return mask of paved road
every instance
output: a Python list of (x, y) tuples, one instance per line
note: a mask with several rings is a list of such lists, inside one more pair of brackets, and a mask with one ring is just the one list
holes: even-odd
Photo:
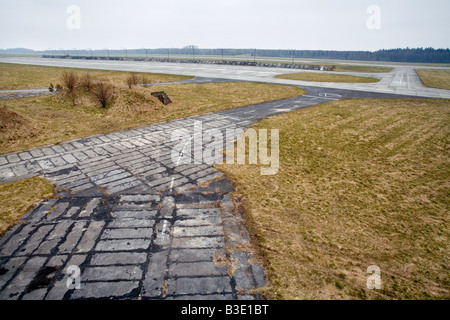
[[(157, 63), (138, 61), (81, 60), (63, 59), (23, 58), (0, 58), (0, 62), (68, 67), (88, 68), (110, 70), (163, 73), (172, 74), (190, 75), (208, 78), (215, 78), (248, 81), (278, 83), (282, 84), (306, 86), (312, 86), (324, 88), (331, 88), (404, 95), (428, 97), (433, 98), (450, 98), (450, 90), (446, 90), (429, 88), (423, 86), (412, 66), (393, 66), (394, 70), (389, 73), (366, 74), (362, 73), (345, 73), (350, 74), (375, 77), (382, 80), (377, 83), (333, 83), (311, 82), (281, 79), (274, 78), (274, 76), (279, 74), (300, 72), (301, 70), (274, 68), (217, 65), (197, 64)], [(304, 72), (313, 72), (311, 71), (301, 71)]]
[[(57, 198), (44, 201), (24, 216), (24, 223), (16, 226), (0, 239), (0, 299), (255, 299), (257, 295), (251, 294), (252, 290), (265, 284), (264, 270), (257, 261), (242, 217), (231, 199), (232, 185), (221, 173), (205, 163), (178, 165), (171, 156), (177, 142), (170, 139), (174, 129), (186, 129), (194, 136), (194, 124), (201, 122), (203, 129), (220, 129), (225, 137), (225, 129), (246, 128), (253, 123), (266, 117), (343, 98), (374, 97), (398, 97), (391, 94), (318, 87), (303, 87), (308, 92), (304, 96), (243, 107), (65, 142), (58, 144), (0, 156), (0, 183), (40, 175), (54, 182), (60, 191)], [(226, 142), (218, 141), (215, 145), (217, 150), (229, 147)], [(71, 279), (80, 279), (80, 289), (71, 287)], [(204, 151), (208, 144), (203, 141), (200, 146)], [(194, 138), (192, 148), (199, 145)]]
[(6, 90), (0, 90), (0, 100), (4, 100), (22, 98), (37, 96), (41, 96), (53, 94), (47, 89), (49, 88), (42, 88), (40, 89), (28, 89)]

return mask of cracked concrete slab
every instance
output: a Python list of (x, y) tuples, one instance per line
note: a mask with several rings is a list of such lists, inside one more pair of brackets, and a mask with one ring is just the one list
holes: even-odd
[[(108, 135), (91, 137), (36, 149), (25, 158), (17, 160), (14, 153), (0, 157), (3, 161), (0, 168), (12, 170), (13, 178), (9, 172), (0, 176), (1, 181), (19, 180), (25, 175), (42, 175), (54, 183), (60, 191), (57, 198), (42, 202), (23, 217), (24, 223), (14, 228), (2, 237), (0, 248), (0, 299), (189, 299), (193, 297), (237, 299), (263, 284), (254, 279), (264, 279), (264, 270), (247, 265), (244, 273), (230, 274), (234, 252), (231, 241), (242, 236), (242, 229), (235, 228), (239, 234), (232, 234), (223, 227), (229, 223), (229, 216), (241, 215), (221, 203), (230, 199), (229, 193), (235, 190), (222, 174), (206, 164), (174, 165), (170, 162), (170, 149), (165, 140), (151, 140), (129, 149), (110, 151), (104, 155), (95, 152), (93, 147), (106, 149), (118, 141), (111, 136), (122, 136), (121, 140), (137, 139), (156, 131), (169, 132), (180, 127), (193, 129), (194, 121), (202, 121), (210, 127), (240, 125), (242, 118), (208, 114), (203, 116), (147, 126)], [(65, 159), (76, 158), (81, 151), (87, 156), (71, 162), (33, 168), (25, 172), (17, 170), (18, 165), (33, 161), (49, 163), (56, 157)], [(68, 272), (70, 265), (79, 268), (80, 290), (65, 286), (72, 275)], [(45, 285), (32, 285), (53, 267), (51, 277), (46, 276)], [(246, 242), (249, 260), (253, 257), (250, 243)], [(53, 153), (43, 152), (44, 148), (58, 151)], [(151, 173), (145, 174), (144, 167), (150, 168)], [(253, 269), (260, 273), (253, 276)], [(243, 221), (241, 216), (235, 221)]]

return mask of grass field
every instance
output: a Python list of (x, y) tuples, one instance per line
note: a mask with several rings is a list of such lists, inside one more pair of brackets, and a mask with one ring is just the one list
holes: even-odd
[[(0, 90), (19, 89), (48, 88), (50, 83), (57, 84), (61, 84), (61, 76), (64, 71), (73, 72), (80, 77), (88, 73), (94, 78), (107, 78), (110, 82), (120, 83), (125, 82), (130, 73), (129, 72), (85, 69), (39, 66), (0, 63)], [(144, 75), (148, 79), (149, 83), (166, 82), (178, 81), (193, 78), (189, 76), (160, 74), (135, 73), (140, 81)]]
[(55, 191), (54, 186), (45, 179), (37, 177), (34, 177), (18, 181), (2, 184), (0, 184), (0, 236), (2, 236), (7, 230), (20, 221), (20, 217), (34, 206), (36, 203), (53, 195)]
[(443, 89), (450, 90), (450, 69), (416, 69), (417, 74), (424, 85), (429, 87)]
[(353, 65), (349, 65), (339, 64), (335, 66), (335, 70), (333, 71), (340, 72), (352, 72), (371, 73), (386, 73), (390, 72), (394, 69), (389, 67), (373, 66)]
[(293, 80), (311, 81), (318, 82), (329, 82), (350, 83), (368, 83), (379, 82), (379, 79), (376, 78), (347, 75), (335, 74), (326, 73), (310, 72), (302, 72), (298, 73), (285, 74), (274, 76), (277, 78)]
[[(390, 99), (360, 99), (333, 102), (269, 118), (258, 123), (255, 128), (280, 129), (280, 171), (274, 176), (260, 176), (260, 167), (255, 165), (218, 165), (234, 182), (237, 189), (236, 195), (252, 235), (266, 264), (269, 285), (260, 292), (269, 299), (450, 299), (450, 261), (449, 257), (450, 229), (450, 182), (449, 147), (450, 137), (450, 100)], [(366, 288), (367, 267), (375, 264), (381, 268), (382, 290), (370, 290)]]

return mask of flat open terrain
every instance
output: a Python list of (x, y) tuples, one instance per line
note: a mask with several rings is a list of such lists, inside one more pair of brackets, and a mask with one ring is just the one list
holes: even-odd
[[(74, 67), (98, 69), (109, 69), (124, 70), (136, 72), (144, 72), (172, 74), (194, 75), (198, 77), (215, 78), (219, 78), (231, 80), (273, 83), (273, 77), (290, 71), (284, 71), (280, 68), (273, 68), (242, 66), (212, 65), (205, 64), (200, 66), (196, 64), (184, 63), (186, 64), (170, 63), (150, 63), (142, 61), (117, 61), (113, 62), (105, 60), (84, 60), (32, 58), (0, 58), (0, 61), (10, 63), (57, 66), (62, 67)], [(377, 78), (382, 80), (374, 83), (352, 83), (318, 82), (314, 83), (315, 87), (355, 90), (369, 92), (388, 93), (392, 94), (399, 93), (411, 96), (435, 98), (450, 98), (450, 92), (437, 89), (425, 87), (419, 82), (415, 71), (415, 67), (402, 65), (402, 67), (398, 67), (389, 73), (384, 73), (372, 74)], [(276, 83), (292, 85), (292, 80), (284, 79), (276, 79)], [(372, 64), (368, 63), (364, 65), (376, 66), (380, 66), (380, 62)], [(310, 61), (310, 63), (322, 63), (317, 61)], [(442, 68), (446, 65), (438, 65)], [(337, 76), (337, 74), (331, 72), (331, 74)], [(364, 77), (370, 77), (367, 73)], [(357, 63), (352, 61), (352, 65)], [(400, 85), (401, 90), (398, 90)]]
[[(64, 92), (51, 96), (9, 100), (0, 102), (0, 154), (33, 148), (33, 147), (56, 143), (81, 137), (120, 130), (148, 124), (246, 105), (302, 95), (304, 91), (298, 88), (279, 85), (245, 82), (169, 85), (163, 85), (147, 87), (134, 87), (130, 90), (125, 82), (130, 73), (117, 71), (77, 70), (73, 73), (82, 79), (88, 72), (94, 81), (103, 81), (112, 86), (113, 97), (107, 108), (101, 108), (96, 100), (82, 88), (77, 89), (74, 100)], [(15, 74), (10, 77), (4, 74), (0, 76), (3, 88), (33, 88), (45, 86), (52, 80), (54, 84), (61, 83), (62, 71), (73, 71), (74, 69), (63, 68), (0, 64), (1, 71)], [(137, 81), (145, 78), (152, 82), (178, 81), (188, 77), (142, 73), (137, 75)], [(150, 94), (156, 91), (165, 91), (173, 102), (165, 106), (157, 99)], [(40, 83), (42, 78), (46, 81)]]
[[(125, 83), (126, 79), (130, 73), (129, 72), (115, 71), (69, 68), (39, 66), (27, 65), (0, 63), (0, 90), (21, 89), (48, 88), (51, 82), (55, 86), (61, 84), (61, 76), (64, 71), (69, 72), (74, 72), (77, 76), (81, 77), (88, 73), (94, 78), (106, 78), (110, 81), (117, 83)], [(188, 79), (193, 77), (178, 75), (155, 74), (143, 73), (135, 73), (141, 82), (144, 75), (149, 83), (178, 81)]]
[(340, 72), (352, 72), (371, 73), (386, 73), (390, 72), (394, 69), (390, 67), (375, 66), (359, 65), (351, 65), (339, 64), (335, 66), (335, 70), (333, 71)]
[[(249, 228), (266, 262), (268, 286), (261, 292), (270, 299), (450, 299), (450, 261), (448, 257), (450, 239), (449, 214), (450, 171), (448, 147), (450, 135), (450, 100), (388, 99), (359, 99), (338, 101), (277, 116), (262, 121), (253, 128), (280, 129), (280, 171), (272, 176), (260, 176), (260, 165), (218, 165), (235, 183), (237, 190), (236, 197), (241, 199)], [(375, 264), (381, 268), (382, 290), (370, 290), (366, 288), (367, 267)]]
[(298, 73), (294, 73), (279, 75), (275, 77), (277, 78), (293, 80), (311, 81), (318, 82), (329, 82), (350, 83), (368, 83), (379, 82), (379, 79), (368, 77), (354, 76), (350, 75), (332, 74), (328, 73), (308, 72), (302, 72)]
[(450, 70), (448, 69), (443, 70), (435, 69), (416, 69), (417, 74), (424, 85), (429, 87), (443, 89), (450, 90)]

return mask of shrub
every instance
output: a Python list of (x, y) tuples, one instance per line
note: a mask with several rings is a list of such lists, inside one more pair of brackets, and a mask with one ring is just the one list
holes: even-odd
[(72, 72), (64, 72), (61, 78), (66, 89), (66, 95), (71, 101), (73, 106), (77, 105), (76, 104), (76, 95), (77, 97), (76, 90), (76, 85), (78, 81), (78, 79), (76, 75)]
[(149, 78), (145, 75), (143, 75), (142, 78), (142, 83), (144, 87), (147, 87), (150, 82)]
[(76, 75), (72, 72), (64, 72), (62, 75), (61, 79), (65, 88), (66, 88), (69, 93), (71, 93), (75, 91), (76, 86), (78, 79)]
[(101, 107), (106, 108), (113, 98), (113, 89), (111, 85), (107, 83), (103, 82), (98, 82), (93, 86), (92, 91), (93, 94), (98, 102), (100, 103)]
[(137, 84), (138, 80), (137, 75), (133, 73), (131, 74), (127, 77), (126, 82), (130, 90), (132, 87), (132, 86)]
[(89, 73), (86, 73), (81, 79), (81, 85), (86, 91), (91, 92), (91, 91), (93, 87), (93, 82), (92, 78)]

